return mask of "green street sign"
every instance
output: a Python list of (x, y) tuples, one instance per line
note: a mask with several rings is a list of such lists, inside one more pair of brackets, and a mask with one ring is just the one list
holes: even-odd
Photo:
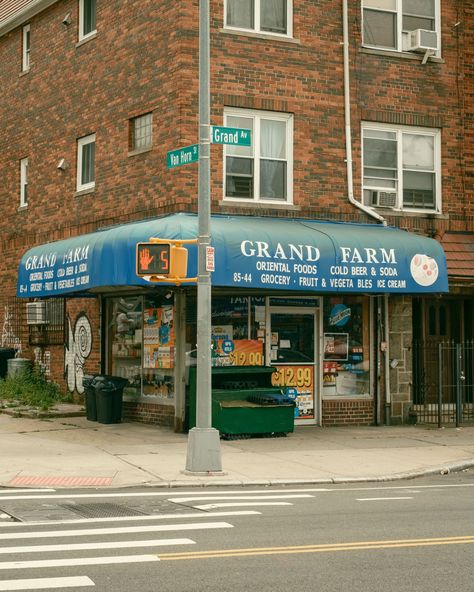
[(167, 168), (173, 168), (179, 166), (196, 162), (199, 160), (199, 144), (195, 144), (186, 147), (171, 151), (167, 152)]
[(251, 129), (246, 129), (216, 126), (211, 126), (211, 142), (217, 144), (225, 144), (243, 146), (251, 146)]

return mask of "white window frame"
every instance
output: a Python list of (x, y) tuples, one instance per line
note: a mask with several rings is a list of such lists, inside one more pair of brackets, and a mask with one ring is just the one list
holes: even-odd
[[(441, 190), (441, 130), (432, 128), (428, 128), (409, 126), (399, 126), (388, 124), (369, 122), (362, 122), (361, 129), (361, 145), (362, 175), (362, 193), (364, 204), (364, 190), (375, 191), (379, 189), (372, 187), (365, 187), (364, 178), (365, 163), (364, 162), (364, 144), (363, 131), (369, 129), (387, 131), (392, 132), (396, 134), (397, 149), (397, 194), (395, 206), (388, 208), (398, 211), (426, 214), (441, 213), (442, 209)], [(403, 143), (403, 133), (414, 135), (432, 136), (434, 140), (433, 148), (435, 184), (435, 204), (433, 209), (426, 208), (408, 207), (403, 205)], [(394, 190), (384, 187), (380, 187), (380, 191), (391, 192)], [(366, 203), (369, 207), (378, 208), (376, 206)], [(377, 206), (382, 208), (385, 206)]]
[[(361, 5), (362, 39), (362, 45), (365, 47), (375, 49), (382, 51), (387, 51), (403, 53), (403, 52), (407, 53), (406, 44), (408, 37), (408, 31), (403, 29), (402, 25), (403, 19), (403, 0), (395, 0), (395, 10), (381, 9), (373, 9), (374, 11), (381, 12), (396, 13), (396, 27), (397, 35), (395, 48), (391, 48), (384, 46), (380, 46), (368, 43), (364, 39), (364, 9), (369, 9), (370, 7), (364, 5), (364, 0), (362, 0)], [(437, 57), (440, 57), (441, 39), (440, 4), (440, 0), (435, 0), (435, 13), (434, 17), (435, 23), (435, 31), (437, 32), (438, 40), (438, 50), (433, 54)]]
[(27, 72), (30, 68), (30, 43), (31, 39), (30, 34), (30, 23), (22, 27), (22, 72)]
[[(244, 117), (253, 119), (253, 131), (251, 139), (252, 155), (254, 163), (254, 177), (253, 198), (230, 197), (226, 196), (226, 168), (227, 148), (224, 144), (223, 157), (223, 199), (227, 202), (236, 202), (248, 204), (257, 203), (288, 205), (293, 205), (293, 115), (288, 113), (232, 108), (226, 108), (224, 112), (224, 125), (227, 125), (228, 116)], [(286, 173), (287, 180), (286, 193), (286, 200), (279, 200), (264, 198), (260, 198), (259, 194), (260, 186), (260, 168), (258, 165), (260, 158), (260, 120), (267, 119), (274, 121), (286, 122), (286, 162), (287, 166)]]
[[(84, 7), (86, 0), (79, 0), (79, 42), (95, 35), (98, 29), (96, 28), (84, 34), (84, 28), (85, 24), (84, 19)], [(97, 18), (97, 10), (96, 12), (96, 20)]]
[(251, 32), (259, 34), (287, 38), (292, 38), (293, 34), (293, 0), (286, 0), (287, 18), (287, 29), (286, 33), (280, 33), (272, 31), (260, 30), (260, 0), (254, 0), (254, 28), (248, 28), (238, 27), (227, 24), (227, 8), (228, 0), (224, 0), (224, 28), (235, 31), (242, 31)]
[(20, 160), (20, 208), (26, 207), (28, 204), (27, 198), (28, 200), (28, 158), (24, 158)]
[(95, 188), (95, 156), (94, 159), (94, 180), (86, 183), (82, 183), (82, 176), (83, 154), (85, 146), (96, 142), (96, 133), (77, 139), (77, 191), (81, 191), (93, 189)]

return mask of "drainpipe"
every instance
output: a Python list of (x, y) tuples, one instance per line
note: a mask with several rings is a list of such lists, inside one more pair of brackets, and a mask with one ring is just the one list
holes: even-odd
[[(353, 185), (352, 156), (351, 119), (350, 107), (351, 103), (350, 98), (349, 55), (348, 1), (342, 0), (343, 14), (343, 38), (344, 94), (345, 134), (348, 198), (350, 203), (385, 226), (388, 226), (385, 218), (354, 198)], [(384, 339), (386, 343), (386, 348), (384, 359), (385, 391), (385, 416), (387, 425), (390, 425), (391, 400), (389, 368), (389, 355), (388, 351), (389, 337), (388, 310), (388, 294), (384, 294)], [(377, 380), (377, 389), (378, 392), (380, 365), (378, 361)], [(378, 331), (377, 333), (381, 340), (381, 335)]]
[(389, 294), (385, 293), (384, 296), (384, 340), (386, 345), (384, 353), (384, 365), (385, 387), (385, 421), (386, 425), (391, 425), (391, 401), (390, 378), (390, 351), (389, 340), (390, 336), (389, 331)]
[(349, 44), (348, 21), (348, 4), (347, 0), (343, 0), (343, 45), (344, 67), (344, 97), (345, 129), (346, 157), (347, 173), (348, 197), (350, 203), (385, 226), (387, 225), (386, 220), (380, 215), (354, 198), (353, 189), (352, 158), (351, 120), (350, 117), (350, 91), (349, 68)]

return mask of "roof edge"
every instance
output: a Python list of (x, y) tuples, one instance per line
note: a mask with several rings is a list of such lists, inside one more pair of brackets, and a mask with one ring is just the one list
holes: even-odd
[(25, 21), (41, 12), (59, 0), (33, 0), (31, 3), (16, 11), (9, 17), (7, 17), (4, 21), (0, 22), (0, 37), (8, 33), (20, 25)]

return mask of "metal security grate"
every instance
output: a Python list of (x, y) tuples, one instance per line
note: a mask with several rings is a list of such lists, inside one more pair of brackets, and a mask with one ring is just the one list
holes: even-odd
[(85, 518), (125, 517), (146, 515), (148, 514), (119, 504), (111, 503), (93, 503), (85, 504), (70, 503), (66, 504), (61, 504), (62, 507), (76, 513)]
[(459, 343), (452, 341), (435, 342), (413, 341), (413, 400), (414, 404), (413, 409), (417, 415), (418, 421), (430, 423), (438, 423), (439, 428), (444, 424), (454, 423), (457, 425), (474, 420), (474, 341), (466, 341)]

